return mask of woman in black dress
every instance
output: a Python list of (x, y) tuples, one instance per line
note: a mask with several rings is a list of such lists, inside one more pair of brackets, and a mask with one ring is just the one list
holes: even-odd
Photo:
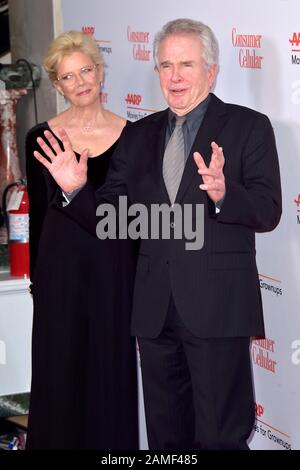
[(78, 159), (84, 149), (89, 148), (88, 177), (96, 190), (104, 183), (110, 159), (126, 121), (101, 107), (99, 88), (103, 75), (103, 62), (96, 43), (92, 37), (73, 31), (61, 35), (51, 43), (44, 64), (50, 79), (58, 92), (65, 96), (69, 103), (68, 109), (48, 121), (34, 127), (28, 133), (26, 143), (28, 189), (30, 201), (30, 228), (31, 274), (34, 309), (32, 348), (32, 382), (27, 441), (27, 449), (138, 449), (138, 427), (136, 362), (135, 340), (130, 337), (130, 322), (131, 300), (135, 270), (135, 251), (132, 240), (99, 240), (86, 232), (77, 224), (60, 213), (51, 202), (58, 189), (57, 185), (46, 169), (33, 157), (33, 152), (40, 149), (36, 141), (46, 130), (57, 136), (61, 127), (67, 131)]

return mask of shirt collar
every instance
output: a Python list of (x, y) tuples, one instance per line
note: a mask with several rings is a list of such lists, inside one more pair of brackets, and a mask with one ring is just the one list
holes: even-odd
[[(193, 128), (199, 125), (199, 120), (202, 119), (208, 107), (211, 98), (209, 93), (207, 97), (186, 115), (186, 124), (190, 132)], [(175, 122), (176, 114), (170, 109), (169, 108), (168, 121), (168, 125), (170, 132), (172, 132), (175, 126)]]

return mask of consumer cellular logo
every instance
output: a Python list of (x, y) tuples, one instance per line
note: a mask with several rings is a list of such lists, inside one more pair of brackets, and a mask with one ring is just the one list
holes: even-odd
[(127, 26), (127, 39), (129, 43), (132, 43), (132, 54), (134, 59), (140, 61), (150, 61), (151, 55), (151, 51), (149, 48), (150, 37), (150, 33), (145, 31), (136, 31), (131, 28), (131, 26)]
[(272, 373), (276, 373), (276, 369), (277, 363), (274, 359), (273, 356), (275, 352), (275, 341), (269, 338), (265, 338), (263, 339), (253, 339), (251, 344), (252, 360), (255, 365), (264, 369)]
[(232, 30), (231, 38), (233, 47), (239, 48), (239, 52), (238, 57), (240, 67), (242, 68), (261, 69), (262, 67), (263, 56), (259, 54), (262, 46), (262, 35), (258, 34), (243, 34), (237, 31), (235, 27)]

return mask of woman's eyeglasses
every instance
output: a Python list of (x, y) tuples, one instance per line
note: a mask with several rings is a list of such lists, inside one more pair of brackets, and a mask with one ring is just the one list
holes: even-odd
[(57, 80), (62, 82), (63, 83), (68, 86), (72, 86), (75, 84), (77, 76), (79, 74), (82, 79), (87, 80), (91, 80), (95, 78), (96, 74), (96, 70), (99, 64), (94, 64), (96, 65), (85, 66), (80, 69), (78, 73), (77, 73), (71, 72), (61, 75), (63, 76), (57, 77)]

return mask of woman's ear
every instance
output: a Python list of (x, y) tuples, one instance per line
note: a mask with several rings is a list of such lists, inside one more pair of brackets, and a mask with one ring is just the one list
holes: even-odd
[(60, 95), (64, 97), (64, 94), (61, 86), (60, 85), (58, 80), (55, 80), (53, 83), (53, 85), (56, 90)]

